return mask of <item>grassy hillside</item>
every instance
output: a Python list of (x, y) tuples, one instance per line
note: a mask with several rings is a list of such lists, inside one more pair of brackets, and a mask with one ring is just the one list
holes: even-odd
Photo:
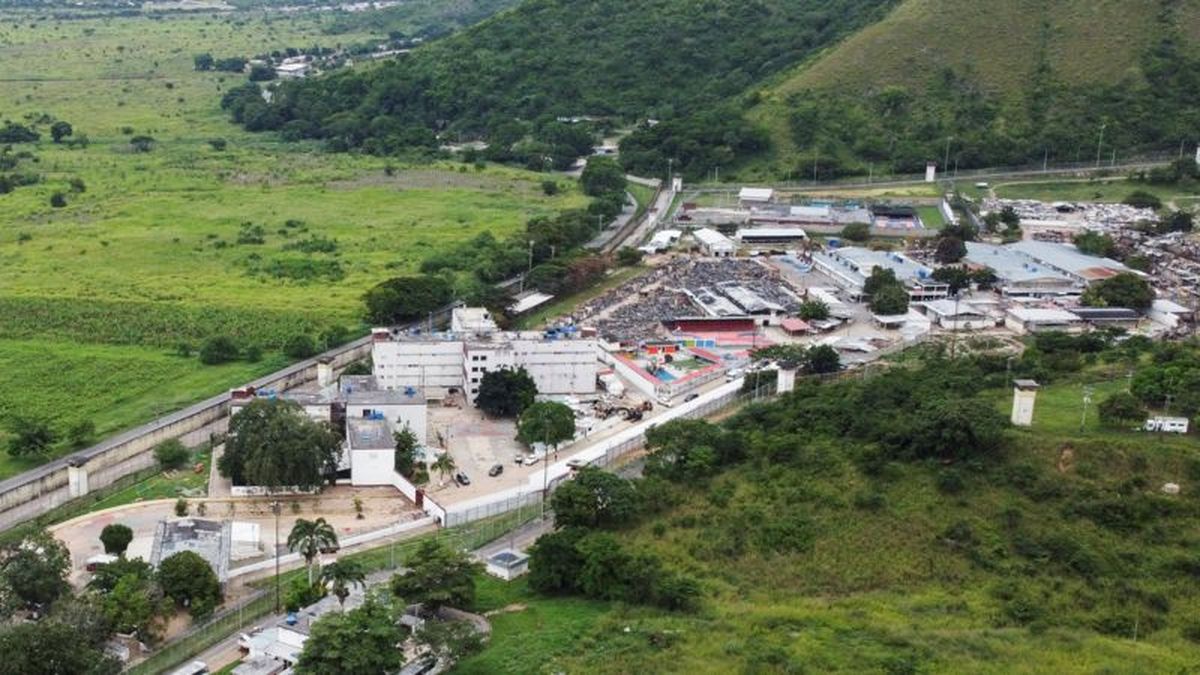
[(487, 135), (493, 142), (511, 144), (522, 138), (526, 129), (508, 130), (515, 122), (541, 121), (547, 115), (609, 115), (633, 120), (649, 117), (671, 117), (721, 102), (765, 76), (780, 71), (880, 15), (888, 4), (863, 0), (809, 0), (803, 3), (778, 0), (600, 0), (584, 3), (561, 0), (526, 0), (514, 9), (378, 68), (286, 85), (272, 106), (254, 105), (234, 115), (255, 130), (281, 129), (291, 136), (322, 138), (336, 148), (363, 147), (376, 152), (392, 147), (433, 142), (429, 131)]
[[(1156, 368), (1147, 354), (1109, 352), (1101, 356), (1032, 351), (1012, 368), (1049, 384), (1040, 392), (1032, 429), (1004, 431), (1003, 447), (982, 453), (965, 435), (958, 444), (933, 435), (897, 453), (942, 397), (953, 405), (985, 404), (964, 422), (981, 430), (989, 407), (1004, 420), (1010, 401), (1004, 358), (986, 357), (971, 365), (938, 360), (871, 380), (810, 388), (779, 402), (746, 410), (723, 425), (740, 444), (715, 441), (719, 456), (741, 453), (733, 463), (708, 475), (691, 462), (700, 452), (661, 466), (689, 474), (686, 479), (648, 479), (651, 503), (640, 522), (615, 534), (626, 556), (660, 558), (664, 567), (699, 579), (703, 591), (699, 610), (666, 612), (640, 604), (602, 603), (538, 594), (522, 582), (512, 586), (484, 585), (479, 608), (496, 611), (492, 644), (457, 668), (460, 673), (529, 672), (605, 673), (642, 672), (1096, 673), (1182, 672), (1200, 666), (1200, 598), (1195, 587), (1200, 515), (1194, 481), (1200, 478), (1200, 445), (1195, 438), (1154, 437), (1098, 422), (1094, 407), (1082, 430), (1082, 385), (1093, 386), (1096, 402), (1125, 389), (1124, 373)], [(1159, 488), (1168, 481), (1184, 485), (1180, 496), (1165, 496)], [(660, 477), (653, 453), (646, 471)]]
[[(426, 254), (491, 230), (498, 238), (521, 229), (529, 218), (585, 204), (584, 196), (566, 179), (555, 197), (544, 194), (541, 175), (510, 169), (411, 159), (325, 154), (309, 144), (290, 144), (250, 134), (229, 122), (218, 106), (221, 94), (246, 80), (241, 74), (193, 71), (193, 55), (244, 56), (290, 47), (374, 41), (379, 34), (367, 30), (327, 34), (338, 17), (326, 13), (133, 16), (60, 20), (14, 12), (0, 20), (0, 120), (34, 124), (43, 136), (35, 143), (17, 143), (10, 154), (21, 157), (12, 172), (36, 176), (38, 182), (0, 195), (0, 359), (9, 375), (0, 384), (0, 448), (5, 444), (8, 417), (17, 414), (48, 417), (60, 436), (77, 421), (94, 421), (97, 437), (208, 396), (280, 366), (286, 360), (278, 349), (290, 337), (305, 332), (317, 338), (336, 327), (360, 328), (362, 291), (382, 280), (413, 270)], [(230, 334), (243, 347), (258, 346), (265, 352), (262, 361), (213, 367), (175, 352), (181, 342), (195, 347), (214, 334)], [(45, 116), (69, 122), (86, 146), (52, 143)], [(43, 460), (39, 456), (12, 464), (0, 450), (0, 478)], [(129, 140), (141, 134), (155, 139), (150, 152), (135, 152)], [(64, 193), (66, 206), (51, 207), (51, 195)], [(49, 455), (69, 450), (61, 440)]]
[[(760, 171), (789, 171), (811, 149), (804, 143), (798, 149), (792, 128), (793, 96), (809, 91), (832, 92), (853, 96), (876, 94), (890, 87), (903, 87), (919, 98), (942, 96), (930, 86), (949, 69), (993, 105), (1025, 104), (1043, 77), (1061, 87), (1082, 88), (1143, 85), (1145, 53), (1168, 33), (1175, 32), (1181, 44), (1194, 46), (1200, 38), (1200, 2), (1152, 0), (1000, 0), (984, 3), (967, 3), (944, 0), (905, 0), (882, 20), (865, 28), (814, 59), (764, 84), (760, 89), (761, 100), (748, 117), (770, 129), (773, 147), (754, 167)], [(1007, 125), (1026, 124), (1009, 112)], [(1131, 133), (1122, 150), (1141, 140)], [(1115, 111), (1112, 121), (1121, 123), (1126, 117)], [(1070, 160), (1060, 152), (1052, 159)], [(1095, 133), (1089, 135), (1095, 148)]]

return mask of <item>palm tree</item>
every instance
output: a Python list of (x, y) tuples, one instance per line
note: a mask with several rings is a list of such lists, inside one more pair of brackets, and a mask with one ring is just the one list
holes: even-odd
[(350, 593), (353, 586), (365, 586), (366, 576), (360, 564), (352, 559), (344, 559), (329, 564), (322, 569), (320, 579), (323, 585), (338, 598), (340, 607), (344, 610), (344, 602)]
[(337, 536), (332, 526), (323, 518), (318, 518), (314, 521), (303, 519), (298, 519), (289, 534), (287, 544), (289, 550), (300, 553), (307, 562), (309, 584), (313, 584), (313, 561), (321, 550), (327, 548), (336, 548), (338, 544)]
[(447, 475), (453, 473), (457, 468), (455, 461), (448, 451), (442, 454), (432, 463), (432, 467), (439, 472), (444, 482)]

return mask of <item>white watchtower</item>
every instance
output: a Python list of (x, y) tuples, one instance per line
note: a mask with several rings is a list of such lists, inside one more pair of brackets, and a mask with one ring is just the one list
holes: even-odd
[(1036, 396), (1039, 386), (1037, 382), (1030, 380), (1019, 379), (1014, 381), (1014, 392), (1011, 416), (1012, 425), (1030, 427), (1032, 423)]

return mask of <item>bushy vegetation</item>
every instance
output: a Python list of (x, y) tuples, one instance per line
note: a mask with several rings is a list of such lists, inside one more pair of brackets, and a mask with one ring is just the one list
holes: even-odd
[[(608, 0), (582, 5), (562, 0), (536, 0), (520, 4), (512, 11), (374, 69), (343, 72), (303, 82), (283, 83), (270, 105), (248, 88), (230, 92), (223, 105), (248, 130), (278, 130), (287, 138), (318, 138), (334, 149), (358, 148), (383, 155), (406, 147), (435, 145), (433, 130), (448, 121), (445, 132), (487, 137), (504, 154), (531, 142), (542, 146), (547, 168), (560, 153), (545, 151), (565, 144), (554, 140), (563, 131), (545, 122), (557, 116), (612, 116), (632, 120), (647, 118), (673, 119), (722, 102), (761, 78), (797, 62), (856, 27), (876, 17), (891, 3), (839, 0), (801, 3), (760, 0), (754, 2), (651, 0), (634, 4)], [(701, 135), (683, 143), (688, 170), (702, 170), (707, 161), (691, 157)], [(665, 160), (672, 147), (648, 138), (651, 153)], [(643, 156), (637, 164), (658, 165), (656, 157)], [(687, 122), (697, 135), (711, 133)]]
[[(645, 605), (654, 601), (644, 569), (677, 569), (695, 585), (694, 611), (662, 611), (616, 603), (586, 608), (593, 620), (564, 637), (546, 631), (553, 669), (580, 671), (759, 669), (766, 671), (954, 672), (1054, 667), (1164, 671), (1189, 664), (1196, 606), (1192, 532), (1198, 515), (1193, 491), (1172, 497), (1161, 492), (1162, 483), (1186, 481), (1199, 470), (1194, 439), (1148, 439), (1124, 428), (1078, 430), (1079, 374), (1152, 373), (1200, 349), (1197, 345), (1155, 347), (1132, 338), (1052, 335), (1009, 364), (1004, 355), (986, 353), (950, 361), (928, 348), (878, 376), (819, 384), (805, 383), (773, 403), (751, 405), (721, 425), (700, 421), (674, 421), (651, 432), (645, 477), (622, 490), (610, 476), (600, 485), (564, 486), (563, 511), (573, 524), (537, 542), (529, 592), (506, 602), (529, 602), (530, 619), (584, 608), (560, 598), (564, 592)], [(1037, 373), (1044, 384), (1032, 430), (1009, 429), (1001, 413), (1012, 399), (1006, 378)], [(490, 647), (465, 672), (479, 672), (494, 648), (515, 662), (507, 640), (529, 641), (535, 624), (510, 637), (500, 619)], [(634, 504), (635, 519), (597, 520), (589, 506)], [(615, 595), (590, 594), (591, 578), (620, 570), (593, 588), (615, 589)], [(1057, 407), (1063, 395), (1077, 402), (1060, 424)]]

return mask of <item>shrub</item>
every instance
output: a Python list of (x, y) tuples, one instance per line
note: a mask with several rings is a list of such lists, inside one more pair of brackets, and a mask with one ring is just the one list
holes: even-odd
[(177, 517), (184, 517), (188, 515), (189, 509), (189, 504), (184, 498), (178, 498), (174, 506), (174, 511)]
[(1138, 190), (1131, 193), (1124, 199), (1124, 204), (1138, 208), (1147, 208), (1156, 210), (1162, 207), (1161, 199), (1152, 193), (1142, 190)]
[(317, 353), (317, 348), (313, 339), (308, 334), (298, 334), (289, 339), (284, 348), (284, 352), (290, 357), (294, 359), (302, 359), (307, 358)]
[(214, 336), (205, 341), (199, 352), (200, 361), (207, 365), (215, 365), (229, 362), (238, 358), (238, 348), (231, 338), (224, 336)]
[(127, 549), (133, 538), (133, 532), (128, 526), (118, 523), (112, 523), (105, 526), (102, 530), (99, 537), (104, 547), (105, 553), (115, 555), (123, 555)]
[(72, 448), (79, 449), (87, 446), (93, 441), (95, 434), (95, 424), (90, 420), (82, 420), (72, 425), (68, 430), (67, 435), (68, 441)]
[(868, 224), (862, 223), (852, 223), (845, 226), (841, 232), (841, 237), (847, 240), (855, 242), (866, 242), (870, 237), (870, 228)]
[(190, 453), (183, 443), (177, 439), (170, 439), (157, 446), (154, 450), (155, 456), (161, 467), (165, 470), (176, 469), (184, 466), (190, 457)]
[(965, 483), (960, 472), (953, 470), (943, 470), (938, 475), (936, 481), (937, 488), (942, 494), (953, 495), (961, 494), (965, 488)]
[(60, 191), (57, 191), (51, 194), (49, 202), (50, 206), (54, 208), (64, 208), (67, 204), (66, 194)]

